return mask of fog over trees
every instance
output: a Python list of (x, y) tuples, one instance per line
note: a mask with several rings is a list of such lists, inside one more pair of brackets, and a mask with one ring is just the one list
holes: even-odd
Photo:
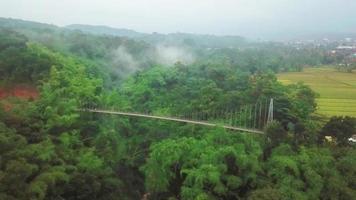
[[(284, 200), (295, 199), (350, 200), (356, 198), (356, 122), (355, 69), (356, 63), (355, 2), (344, 0), (287, 1), (279, 0), (260, 1), (200, 0), (192, 2), (184, 1), (68, 1), (15, 0), (0, 2), (0, 200), (92, 199), (105, 200), (219, 200)], [(298, 81), (280, 80), (281, 75), (293, 75)], [(328, 116), (319, 111), (324, 105), (329, 109)], [(321, 94), (334, 101), (322, 102)], [(337, 110), (341, 106), (348, 106), (346, 111)], [(309, 80), (312, 84), (298, 80)]]
[(106, 0), (102, 1), (96, 0), (87, 1), (83, 0), (74, 1), (66, 0), (61, 1), (47, 0), (18, 0), (8, 1), (0, 1), (0, 16), (18, 18), (44, 22), (64, 26), (72, 24), (82, 24), (105, 25), (118, 28), (131, 29), (140, 32), (150, 33), (154, 32), (167, 33), (183, 32), (204, 34), (237, 35), (255, 39), (285, 39), (314, 34), (321, 34), (324, 38), (326, 33), (356, 33), (355, 11), (356, 2), (351, 0), (269, 0), (265, 1), (257, 0), (202, 0), (190, 1), (186, 0), (178, 1), (171, 0), (167, 1), (163, 0), (138, 1), (124, 0), (117, 1), (113, 0)]

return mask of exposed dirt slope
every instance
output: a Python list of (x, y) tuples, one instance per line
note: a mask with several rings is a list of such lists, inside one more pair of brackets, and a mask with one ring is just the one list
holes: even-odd
[(36, 87), (32, 86), (16, 85), (16, 86), (4, 88), (5, 87), (0, 87), (0, 99), (4, 99), (10, 97), (16, 97), (20, 99), (27, 100), (33, 99), (37, 99), (39, 95), (39, 93)]
[(0, 106), (2, 106), (3, 107), (5, 111), (10, 111), (13, 107), (13, 103), (12, 98), (15, 98), (23, 100), (34, 100), (38, 98), (39, 96), (39, 92), (35, 86), (27, 85), (15, 85), (17, 86), (7, 87), (0, 87)]

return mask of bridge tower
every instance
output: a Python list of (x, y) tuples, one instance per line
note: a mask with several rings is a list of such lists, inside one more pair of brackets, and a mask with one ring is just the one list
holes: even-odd
[(272, 97), (270, 100), (270, 102), (268, 112), (267, 124), (273, 121), (274, 115), (273, 117), (274, 111), (273, 113), (274, 105), (274, 101)]

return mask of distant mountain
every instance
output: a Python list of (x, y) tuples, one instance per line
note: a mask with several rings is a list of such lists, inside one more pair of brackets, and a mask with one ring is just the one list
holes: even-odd
[(30, 21), (24, 20), (19, 19), (7, 18), (0, 17), (0, 27), (6, 28), (17, 29), (21, 28), (21, 29), (25, 28), (30, 29), (58, 29), (59, 27), (54, 25), (42, 23)]
[[(116, 28), (105, 26), (74, 24), (63, 27), (42, 23), (17, 19), (7, 18), (0, 18), (0, 27), (14, 29), (28, 36), (37, 35), (38, 32), (44, 33), (48, 32), (60, 34), (61, 33), (66, 34), (75, 31), (79, 31), (87, 34), (98, 35), (106, 35), (118, 37), (126, 37), (130, 39), (147, 42), (152, 44), (186, 46), (204, 48), (238, 48), (248, 43), (243, 37), (237, 36), (223, 36), (209, 35), (185, 33), (176, 33), (166, 34), (154, 33), (150, 34), (137, 32), (133, 30), (120, 28)], [(41, 40), (44, 38), (37, 38), (37, 40)]]
[(142, 37), (146, 35), (147, 34), (137, 32), (133, 30), (128, 29), (124, 29), (114, 28), (106, 26), (101, 26), (77, 24), (73, 24), (65, 27), (66, 28), (73, 30), (79, 30), (88, 33), (100, 35), (110, 35), (122, 37), (128, 37), (133, 38)]
[(218, 48), (235, 47), (243, 45), (246, 42), (244, 38), (239, 36), (227, 36), (205, 35), (200, 34), (180, 33), (175, 33), (165, 34), (155, 33), (149, 34), (137, 32), (133, 30), (118, 28), (114, 28), (106, 26), (83, 25), (79, 24), (74, 24), (65, 27), (72, 30), (79, 30), (87, 33), (103, 35), (111, 35), (115, 36), (126, 37), (138, 40), (143, 40), (150, 43), (165, 43), (179, 45), (183, 45), (196, 46), (209, 48)]

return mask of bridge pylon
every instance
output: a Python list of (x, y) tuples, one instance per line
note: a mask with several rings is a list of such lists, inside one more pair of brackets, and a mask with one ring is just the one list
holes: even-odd
[(274, 120), (274, 99), (272, 98), (271, 97), (268, 111), (267, 125), (268, 124)]

